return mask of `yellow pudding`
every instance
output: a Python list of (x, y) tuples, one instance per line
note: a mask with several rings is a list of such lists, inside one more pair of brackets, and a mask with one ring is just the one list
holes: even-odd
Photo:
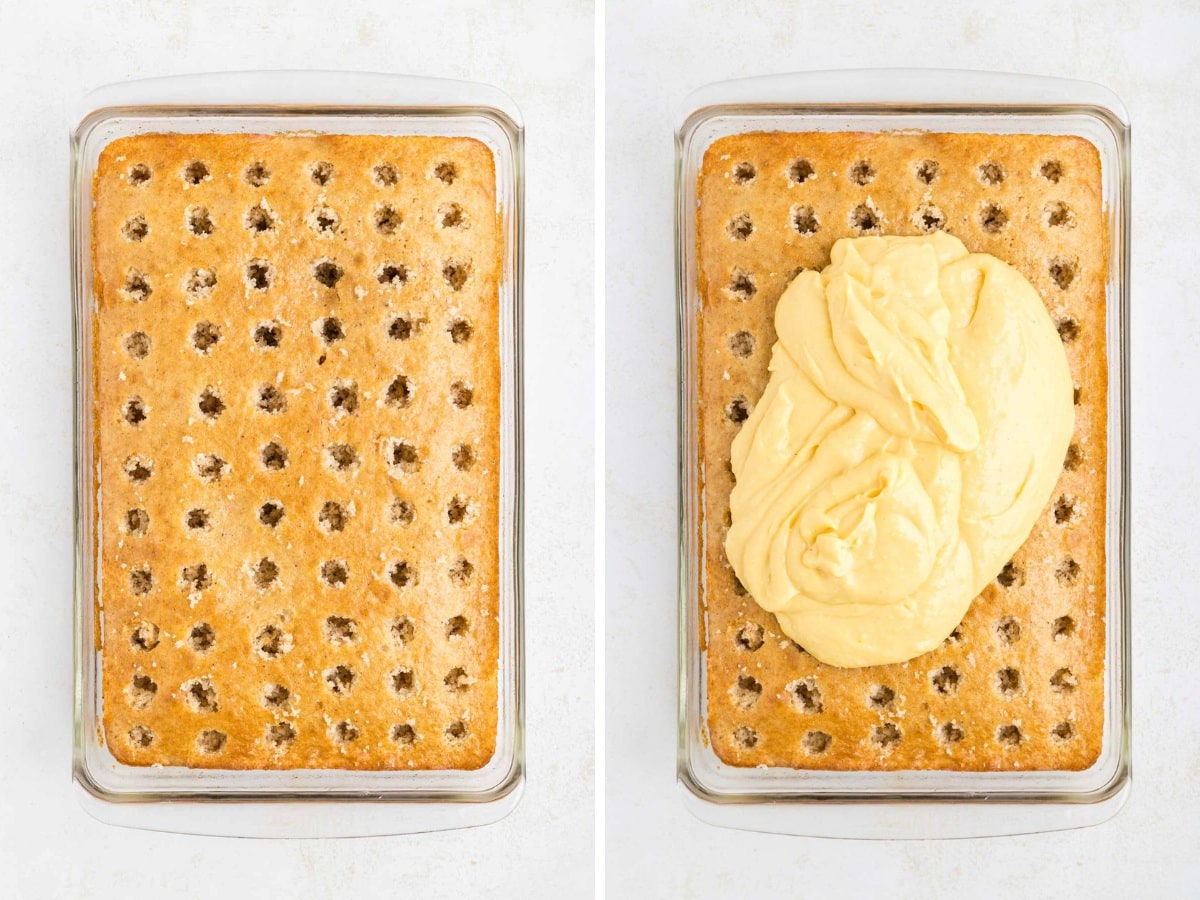
[(1036, 290), (1016, 269), (988, 254), (970, 254), (958, 239), (939, 231), (923, 237), (866, 237), (836, 241), (828, 268), (797, 275), (778, 302), (769, 384), (733, 444), (732, 524), (724, 546), (735, 573), (760, 606), (775, 614), (784, 632), (823, 663), (847, 667), (903, 662), (935, 648), (962, 619), (974, 598), (1024, 542), (1054, 489), (1074, 427), (1073, 386), (1060, 338)]

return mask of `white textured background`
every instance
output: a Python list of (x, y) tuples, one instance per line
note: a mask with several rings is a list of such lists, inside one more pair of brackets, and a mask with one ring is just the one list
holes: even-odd
[[(896, 0), (812, 3), (610, 0), (607, 12), (607, 528), (607, 877), (612, 897), (859, 897), (1196, 896), (1200, 889), (1200, 706), (1195, 698), (1200, 627), (1196, 607), (1195, 560), (1200, 557), (1200, 466), (1196, 387), (1200, 380), (1197, 227), (1200, 65), (1200, 3), (1191, 2), (903, 2)], [(1134, 770), (1132, 801), (1114, 821), (1089, 830), (983, 841), (868, 843), (775, 837), (703, 826), (683, 809), (674, 778), (675, 740), (676, 391), (672, 230), (672, 133), (683, 98), (693, 88), (714, 80), (775, 72), (862, 66), (939, 66), (1014, 71), (1095, 80), (1118, 92), (1130, 109), (1133, 125), (1133, 266), (1132, 283)]]
[[(37, 1), (0, 3), (0, 285), (4, 306), (0, 321), (0, 690), (4, 714), (0, 750), (0, 897), (12, 898), (139, 897), (321, 898), (328, 897), (575, 897), (591, 895), (593, 818), (592, 512), (593, 12), (589, 2), (422, 3), (259, 0), (255, 2)], [(344, 841), (240, 841), (138, 832), (99, 825), (82, 812), (71, 793), (71, 352), (68, 235), (68, 111), (88, 89), (115, 80), (197, 71), (252, 68), (340, 68), (446, 76), (491, 82), (509, 91), (522, 109), (527, 130), (527, 473), (528, 780), (525, 798), (510, 818), (486, 828), (424, 836)]]

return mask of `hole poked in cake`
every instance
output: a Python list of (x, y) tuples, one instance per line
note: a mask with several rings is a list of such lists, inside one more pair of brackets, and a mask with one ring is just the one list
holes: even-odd
[(388, 509), (388, 521), (394, 525), (404, 526), (411, 525), (415, 518), (416, 511), (414, 506), (410, 501), (400, 498), (394, 498)]
[(184, 682), (181, 686), (181, 690), (185, 703), (191, 711), (198, 713), (217, 713), (220, 708), (217, 692), (210, 676), (202, 676)]
[(462, 614), (453, 616), (445, 622), (445, 636), (448, 641), (455, 641), (463, 638), (470, 632), (470, 621)]
[(132, 746), (137, 749), (145, 749), (149, 747), (154, 743), (155, 735), (151, 729), (141, 724), (136, 724), (129, 729), (127, 737)]
[(336, 695), (346, 695), (353, 689), (356, 679), (356, 673), (348, 666), (341, 664), (324, 671), (323, 676), (324, 680), (330, 691)]
[(312, 182), (319, 186), (324, 186), (328, 185), (335, 175), (335, 170), (333, 164), (327, 161), (317, 161), (309, 164), (308, 169), (309, 176)]
[(210, 385), (205, 388), (198, 397), (197, 406), (202, 416), (210, 420), (216, 420), (224, 411), (226, 407), (217, 389)]
[(210, 523), (210, 515), (208, 511), (202, 508), (197, 507), (189, 510), (185, 515), (185, 525), (190, 530), (208, 530)]
[(474, 507), (467, 498), (460, 495), (454, 495), (447, 503), (445, 510), (447, 524), (451, 526), (459, 526), (470, 522), (476, 516)]
[(751, 675), (740, 675), (731, 687), (729, 691), (734, 703), (738, 708), (746, 710), (755, 706), (761, 697), (763, 690), (762, 684)]
[(1005, 646), (1012, 646), (1020, 639), (1022, 630), (1019, 622), (1014, 616), (1005, 616), (996, 622), (995, 627), (995, 631), (1001, 644)]
[(1017, 748), (1024, 739), (1019, 727), (1015, 724), (1006, 724), (998, 727), (995, 734), (997, 742), (1001, 745), (1007, 748)]
[(474, 681), (463, 667), (453, 667), (446, 675), (443, 679), (443, 683), (446, 689), (453, 693), (462, 693), (469, 690)]
[(883, 218), (872, 202), (868, 201), (857, 205), (849, 212), (849, 226), (861, 234), (879, 234)]
[(963, 634), (961, 624), (954, 628), (944, 641), (944, 645), (953, 645), (957, 644), (962, 640)]
[(457, 165), (453, 162), (449, 161), (441, 161), (434, 168), (433, 173), (435, 177), (447, 185), (452, 185), (457, 178), (459, 173)]
[(938, 668), (930, 674), (931, 683), (936, 693), (942, 696), (950, 696), (957, 693), (961, 678), (958, 669), (950, 665)]
[(1003, 165), (995, 161), (988, 161), (981, 164), (977, 167), (977, 176), (981, 184), (988, 186), (996, 186), (1002, 183), (1005, 179), (1007, 174)]
[(148, 412), (147, 407), (140, 396), (135, 396), (126, 401), (122, 409), (122, 417), (125, 422), (136, 427), (146, 420)]
[(995, 678), (995, 687), (1000, 694), (1006, 696), (1012, 696), (1021, 692), (1022, 684), (1022, 678), (1019, 670), (1012, 667), (1003, 667), (997, 671)]
[(1071, 443), (1068, 448), (1064, 458), (1063, 467), (1065, 471), (1072, 472), (1077, 470), (1083, 461), (1083, 454), (1080, 446), (1076, 443)]
[(392, 474), (414, 474), (421, 469), (421, 457), (415, 444), (407, 441), (392, 439), (389, 443), (386, 455), (387, 463)]
[(193, 348), (202, 355), (207, 355), (211, 350), (221, 340), (221, 332), (217, 325), (208, 321), (201, 321), (194, 326), (190, 336)]
[(265, 350), (275, 349), (280, 346), (282, 339), (282, 326), (276, 321), (266, 321), (256, 326), (253, 335), (253, 342), (257, 348)]
[(372, 168), (372, 180), (377, 187), (385, 188), (395, 186), (399, 180), (399, 172), (397, 168), (393, 163), (383, 162), (376, 165)]
[(352, 380), (346, 379), (339, 379), (334, 382), (328, 394), (328, 401), (335, 414), (351, 415), (357, 411), (359, 403), (357, 383)]
[(122, 467), (123, 471), (129, 481), (136, 485), (144, 484), (152, 477), (154, 465), (150, 459), (136, 455), (125, 458)]
[(272, 560), (264, 556), (251, 566), (251, 574), (254, 584), (260, 591), (265, 590), (278, 581), (279, 575), (279, 566)]
[(253, 162), (246, 167), (243, 172), (243, 178), (246, 183), (253, 187), (261, 187), (268, 183), (271, 177), (271, 173), (263, 160)]
[(393, 640), (401, 646), (408, 644), (413, 638), (415, 634), (415, 625), (409, 616), (401, 616), (392, 620), (389, 626), (389, 632)]
[(746, 623), (739, 628), (735, 635), (734, 642), (737, 649), (746, 652), (754, 652), (760, 649), (764, 643), (764, 630), (762, 626), (756, 623)]
[(871, 709), (880, 710), (888, 709), (893, 707), (896, 697), (896, 693), (894, 689), (886, 685), (873, 685), (868, 692), (868, 704)]
[(350, 444), (338, 443), (327, 445), (324, 450), (325, 462), (327, 468), (333, 471), (343, 473), (351, 471), (359, 466), (360, 460), (356, 451)]
[(401, 746), (411, 746), (417, 741), (417, 734), (412, 723), (397, 723), (390, 728), (389, 735), (391, 740)]
[(340, 217), (331, 207), (320, 203), (308, 213), (305, 220), (311, 230), (320, 236), (331, 236), (337, 233), (340, 227)]
[(1081, 569), (1078, 563), (1072, 557), (1065, 557), (1056, 568), (1055, 573), (1056, 578), (1061, 584), (1068, 585), (1074, 584), (1078, 579)]
[(373, 222), (375, 230), (380, 234), (387, 236), (394, 235), (402, 224), (402, 218), (400, 212), (393, 206), (386, 204), (381, 204), (375, 208), (373, 215)]
[(997, 582), (1003, 587), (1007, 589), (1017, 586), (1023, 585), (1025, 581), (1025, 573), (1023, 568), (1017, 565), (1013, 560), (1006, 563), (997, 577)]
[(452, 258), (445, 262), (442, 269), (442, 276), (447, 285), (455, 292), (461, 291), (473, 273), (473, 267), (470, 261), (456, 258)]
[(1056, 641), (1060, 640), (1064, 640), (1073, 636), (1076, 631), (1076, 624), (1073, 618), (1068, 615), (1063, 615), (1055, 619), (1051, 626), (1051, 631), (1052, 639)]
[(1075, 738), (1076, 732), (1074, 725), (1069, 721), (1064, 720), (1053, 726), (1050, 731), (1050, 738), (1053, 743), (1065, 743)]
[(1044, 226), (1051, 228), (1074, 228), (1076, 223), (1074, 211), (1066, 203), (1059, 201), (1053, 201), (1044, 206), (1042, 216)]
[(757, 287), (752, 276), (743, 269), (735, 268), (732, 272), (727, 290), (738, 300), (743, 302), (748, 301), (757, 293)]
[(412, 670), (406, 667), (399, 667), (388, 674), (388, 683), (393, 693), (400, 697), (404, 697), (413, 693), (416, 688), (416, 677)]
[(132, 217), (126, 220), (121, 229), (122, 236), (127, 240), (131, 242), (138, 243), (142, 242), (148, 235), (150, 231), (149, 225), (145, 217), (139, 214)]
[(140, 360), (144, 359), (148, 356), (151, 349), (151, 341), (149, 337), (146, 333), (139, 331), (135, 331), (125, 336), (122, 343), (125, 352), (134, 360)]
[(388, 324), (388, 335), (392, 340), (401, 341), (406, 341), (418, 334), (426, 321), (425, 319), (406, 315), (394, 317)]
[(211, 180), (211, 173), (206, 163), (199, 160), (194, 160), (187, 163), (180, 174), (186, 186), (195, 186), (207, 180)]
[(122, 292), (131, 300), (135, 302), (145, 302), (154, 293), (146, 274), (135, 268), (130, 268), (123, 283)]
[(946, 222), (945, 214), (935, 205), (929, 203), (921, 206), (915, 211), (911, 220), (914, 228), (923, 233), (931, 233), (944, 227)]
[(384, 394), (384, 401), (386, 405), (395, 408), (403, 408), (408, 407), (412, 399), (413, 389), (411, 382), (405, 375), (399, 373), (388, 385)]
[(978, 215), (978, 219), (981, 229), (989, 234), (998, 234), (1005, 228), (1009, 220), (1007, 212), (1000, 206), (994, 203), (987, 203), (981, 207)]
[(460, 471), (470, 471), (476, 460), (476, 456), (475, 452), (471, 446), (467, 444), (459, 444), (453, 450), (451, 454), (451, 459), (456, 469)]
[(1077, 266), (1074, 261), (1065, 257), (1059, 256), (1051, 259), (1048, 268), (1048, 273), (1051, 279), (1060, 290), (1066, 291), (1075, 280), (1077, 272)]
[(1078, 337), (1080, 330), (1078, 323), (1073, 317), (1065, 316), (1056, 320), (1056, 328), (1061, 339), (1064, 344), (1069, 344), (1074, 342)]
[(316, 329), (322, 340), (327, 346), (345, 339), (345, 332), (341, 320), (334, 316), (330, 316), (318, 321)]
[(160, 641), (160, 629), (156, 624), (148, 622), (141, 622), (132, 629), (130, 636), (130, 645), (135, 651), (149, 652), (155, 649)]
[(743, 185), (751, 182), (757, 177), (757, 168), (752, 162), (744, 161), (735, 165), (731, 173), (731, 179), (736, 184)]
[(803, 236), (810, 236), (816, 234), (820, 229), (820, 223), (812, 206), (805, 205), (793, 207), (790, 213), (790, 220), (792, 228), (799, 234)]
[(748, 419), (751, 411), (751, 407), (745, 396), (739, 395), (731, 400), (725, 407), (725, 417), (731, 424), (740, 425)]
[(269, 471), (281, 471), (287, 466), (289, 457), (286, 448), (277, 441), (272, 441), (262, 447), (260, 457), (263, 467)]
[(394, 586), (401, 589), (418, 584), (418, 573), (415, 566), (406, 561), (398, 561), (390, 565), (387, 573), (389, 579)]
[(467, 558), (459, 556), (451, 565), (448, 571), (448, 575), (452, 584), (462, 587), (466, 585), (471, 581), (474, 571), (474, 566)]
[(278, 501), (271, 500), (264, 503), (260, 506), (257, 515), (259, 522), (266, 527), (273, 528), (277, 526), (285, 515), (285, 510), (283, 504)]
[[(291, 634), (275, 624), (268, 624), (260, 629), (255, 635), (253, 641), (254, 650), (259, 657), (270, 660), (278, 658), (291, 650), (293, 646), (293, 638)], [(280, 705), (287, 700), (289, 695), (286, 689), (281, 686), (273, 686), (282, 689), (282, 697), (276, 705)]]
[(274, 279), (274, 268), (266, 259), (255, 259), (250, 261), (245, 265), (244, 274), (245, 282), (248, 289), (256, 291), (268, 291)]
[(276, 225), (276, 217), (265, 201), (260, 201), (245, 212), (243, 219), (244, 228), (254, 234), (261, 234), (274, 230)]
[(217, 275), (214, 271), (204, 268), (192, 268), (184, 279), (184, 290), (192, 300), (199, 300), (211, 295), (217, 284)]
[(793, 161), (788, 170), (788, 175), (791, 181), (796, 184), (802, 184), (815, 177), (815, 169), (809, 160), (801, 158)]
[(344, 506), (334, 501), (326, 501), (322, 506), (318, 514), (318, 523), (323, 532), (329, 534), (344, 531), (349, 515)]
[(319, 566), (320, 580), (329, 587), (339, 589), (345, 587), (349, 579), (349, 569), (345, 560), (339, 559), (325, 560)]
[(130, 185), (135, 187), (139, 187), (144, 185), (150, 181), (152, 177), (152, 171), (150, 167), (143, 163), (138, 163), (131, 166), (127, 173), (127, 180)]
[(312, 276), (321, 285), (330, 289), (335, 289), (338, 283), (344, 275), (344, 271), (342, 267), (332, 260), (327, 258), (323, 258), (312, 265)]
[(1076, 499), (1068, 495), (1060, 495), (1055, 502), (1053, 509), (1054, 520), (1057, 525), (1068, 525), (1076, 518), (1077, 514)]
[(869, 184), (875, 180), (877, 174), (873, 165), (867, 160), (861, 160), (851, 165), (847, 174), (848, 179), (853, 183), (860, 186), (864, 186)]
[(746, 750), (750, 750), (757, 746), (759, 739), (759, 735), (751, 726), (741, 725), (734, 729), (732, 736), (733, 742), (738, 749)]
[(272, 683), (264, 686), (263, 690), (260, 696), (261, 702), (263, 706), (269, 709), (281, 709), (287, 704), (290, 698), (290, 691), (286, 686), (276, 683)]
[(212, 235), (215, 229), (215, 224), (208, 209), (202, 206), (190, 206), (185, 211), (185, 228), (192, 235), (199, 238), (206, 238)]
[(255, 393), (255, 406), (259, 411), (269, 414), (277, 414), (283, 412), (286, 408), (286, 398), (283, 392), (274, 385), (267, 384), (259, 386)]
[(195, 593), (203, 591), (211, 587), (213, 580), (212, 575), (205, 563), (202, 562), (182, 567), (178, 581), (179, 587), (187, 593)]
[(382, 285), (402, 286), (407, 283), (409, 275), (408, 269), (404, 264), (393, 262), (386, 262), (379, 267), (376, 273), (376, 281)]
[(832, 743), (832, 737), (828, 733), (818, 730), (808, 730), (803, 736), (801, 740), (801, 748), (806, 754), (811, 756), (822, 755), (828, 751)]
[(901, 742), (902, 734), (898, 726), (894, 723), (888, 723), (872, 726), (870, 734), (870, 743), (882, 751), (891, 750)]
[(447, 330), (454, 344), (464, 344), (469, 341), (473, 333), (473, 327), (469, 321), (463, 318), (453, 318), (449, 324)]
[(135, 596), (144, 596), (150, 593), (153, 588), (154, 582), (152, 571), (148, 565), (143, 565), (131, 570), (129, 577), (130, 592)]
[(1058, 184), (1065, 174), (1065, 166), (1058, 160), (1050, 159), (1042, 162), (1038, 170), (1038, 174), (1043, 178), (1052, 183)]
[(794, 708), (800, 712), (808, 714), (817, 714), (823, 712), (824, 707), (822, 693), (814, 678), (810, 677), (797, 680), (790, 683), (785, 687), (785, 691)]
[(187, 636), (187, 646), (196, 653), (206, 653), (214, 647), (216, 642), (216, 633), (214, 628), (206, 622), (200, 622), (193, 626)]
[(225, 748), (228, 739), (226, 733), (213, 729), (207, 729), (200, 732), (196, 740), (196, 747), (202, 753), (208, 755), (214, 755), (219, 753)]
[(1049, 683), (1052, 690), (1056, 693), (1071, 693), (1075, 691), (1078, 686), (1078, 679), (1069, 668), (1064, 667), (1057, 669), (1050, 679)]
[(439, 224), (442, 229), (464, 229), (470, 226), (462, 206), (456, 203), (449, 203), (438, 206), (437, 215)]
[(734, 216), (729, 222), (726, 229), (729, 236), (732, 240), (739, 241), (747, 241), (754, 231), (754, 226), (751, 217), (745, 213)]
[(325, 619), (323, 628), (325, 637), (328, 642), (335, 645), (342, 645), (354, 642), (358, 636), (358, 623), (352, 618), (334, 615), (330, 615)]
[(130, 707), (136, 710), (144, 710), (152, 704), (157, 694), (158, 684), (146, 674), (135, 674), (126, 689), (127, 700)]
[(452, 405), (456, 408), (461, 409), (465, 409), (471, 406), (474, 394), (472, 386), (463, 381), (456, 381), (451, 384), (449, 397)]
[(297, 735), (296, 728), (289, 722), (279, 722), (268, 725), (265, 732), (265, 739), (276, 751), (285, 751), (295, 742)]
[(754, 353), (756, 346), (756, 340), (753, 334), (745, 330), (732, 333), (727, 339), (727, 345), (732, 355), (740, 359), (747, 359)]
[(143, 536), (147, 533), (150, 523), (150, 518), (145, 509), (131, 509), (126, 512), (124, 519), (124, 528), (127, 533), (133, 536)]
[(940, 176), (940, 165), (937, 160), (929, 159), (924, 159), (917, 162), (914, 166), (914, 174), (918, 181), (929, 186)]
[(942, 723), (935, 731), (935, 736), (939, 743), (946, 746), (954, 745), (961, 742), (965, 737), (965, 732), (963, 728), (954, 721)]
[(355, 725), (349, 721), (343, 720), (332, 726), (329, 733), (332, 740), (336, 745), (343, 746), (348, 745), (358, 740), (360, 736), (360, 729)]

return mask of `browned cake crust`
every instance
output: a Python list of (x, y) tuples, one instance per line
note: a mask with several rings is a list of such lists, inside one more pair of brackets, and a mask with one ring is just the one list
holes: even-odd
[[(1097, 149), (1082, 138), (1053, 136), (961, 134), (757, 133), (720, 138), (706, 152), (700, 177), (697, 231), (702, 309), (699, 319), (700, 466), (709, 737), (716, 754), (729, 765), (851, 770), (902, 769), (1001, 770), (1086, 768), (1096, 760), (1102, 745), (1105, 647), (1106, 302), (1107, 236)], [(1077, 387), (1075, 434), (1053, 497), (1021, 550), (974, 603), (961, 626), (941, 648), (904, 664), (850, 670), (822, 665), (783, 635), (775, 619), (747, 596), (726, 562), (723, 546), (729, 521), (730, 443), (767, 382), (775, 306), (789, 280), (802, 268), (823, 269), (835, 239), (868, 233), (915, 234), (939, 227), (962, 240), (970, 250), (991, 253), (1017, 267), (1036, 287), (1057, 324)]]
[(114, 141), (101, 154), (94, 181), (94, 356), (98, 582), (96, 595), (103, 674), (104, 738), (119, 762), (213, 768), (473, 769), (493, 757), (497, 731), (499, 428), (498, 292), (501, 252), (493, 154), (477, 140), (435, 137), (149, 134)]

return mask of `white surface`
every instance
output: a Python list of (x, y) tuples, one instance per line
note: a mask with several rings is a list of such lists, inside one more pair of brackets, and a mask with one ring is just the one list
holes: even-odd
[[(0, 592), (0, 680), (5, 690), (6, 739), (0, 743), (0, 884), (4, 897), (279, 897), (479, 896), (570, 897), (590, 895), (592, 879), (592, 515), (591, 343), (592, 199), (592, 12), (588, 3), (525, 2), (518, 11), (483, 2), (413, 5), (266, 0), (246, 3), (103, 2), (0, 4), (0, 99), (8, 112), (0, 133), (0, 196), (6, 200), (0, 231), (7, 304), (0, 326), (5, 385), (0, 404), (6, 426), (0, 452), (0, 566), (6, 574)], [(465, 78), (495, 83), (516, 98), (527, 127), (526, 377), (527, 381), (527, 783), (525, 797), (510, 818), (486, 828), (424, 836), (346, 841), (238, 841), (136, 832), (95, 823), (77, 805), (70, 784), (71, 390), (67, 211), (67, 110), (92, 86), (133, 77), (255, 67), (360, 69)]]
[[(1194, 158), (1200, 139), (1193, 99), (1200, 82), (1200, 11), (1194, 3), (980, 3), (937, 4), (875, 0), (840, 3), (679, 2), (610, 0), (607, 12), (607, 426), (607, 877), (610, 896), (1038, 896), (1194, 895), (1200, 864), (1193, 850), (1200, 833), (1200, 709), (1192, 702), (1197, 624), (1191, 561), (1198, 556), (1196, 491), (1200, 475), (1193, 385), (1200, 379), (1200, 321), (1191, 297), (1200, 274), (1193, 249), (1197, 179)], [(674, 780), (675, 742), (676, 391), (672, 227), (672, 133), (683, 97), (695, 86), (726, 78), (783, 71), (867, 66), (959, 66), (1100, 80), (1118, 93), (1130, 108), (1134, 132), (1133, 341), (1134, 779), (1131, 803), (1111, 822), (1094, 828), (1042, 836), (945, 842), (850, 842), (780, 837), (719, 829), (702, 824), (685, 811)]]

